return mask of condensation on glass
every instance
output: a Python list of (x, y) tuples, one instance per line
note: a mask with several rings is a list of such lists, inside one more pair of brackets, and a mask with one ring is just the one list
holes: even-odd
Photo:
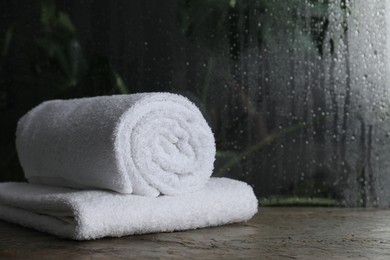
[[(321, 197), (334, 199), (347, 206), (389, 206), (390, 193), (386, 187), (390, 182), (389, 137), (390, 133), (388, 77), (389, 73), (386, 10), (388, 1), (342, 0), (284, 0), (224, 1), (188, 0), (161, 4), (152, 1), (135, 7), (132, 3), (134, 16), (127, 18), (124, 14), (111, 16), (107, 32), (114, 34), (116, 29), (124, 35), (107, 35), (112, 52), (128, 86), (135, 91), (153, 91), (157, 90), (178, 92), (187, 96), (199, 105), (214, 131), (218, 149), (214, 175), (232, 177), (249, 182), (260, 197), (278, 196)], [(110, 5), (109, 10), (119, 12), (118, 7)], [(130, 7), (123, 6), (124, 11)]]
[(181, 85), (190, 94), (196, 86), (196, 99), (211, 123), (217, 139), (218, 153), (215, 175), (235, 177), (250, 182), (261, 197), (274, 195), (333, 198), (348, 206), (389, 206), (390, 193), (386, 187), (390, 182), (389, 173), (389, 107), (388, 74), (385, 1), (359, 1), (337, 0), (275, 1), (223, 1), (212, 4), (208, 1), (190, 1), (179, 8), (181, 31), (193, 46), (186, 46), (186, 57), (176, 53), (172, 72), (175, 81), (171, 86), (174, 91)]
[(215, 133), (218, 150), (214, 176), (228, 176), (251, 183), (259, 197), (288, 196), (331, 198), (347, 206), (390, 206), (390, 200), (390, 159), (389, 83), (390, 79), (389, 53), (390, 17), (389, 0), (202, 0), (162, 1), (146, 0), (142, 1), (79, 1), (57, 2), (69, 14), (77, 29), (79, 39), (88, 59), (95, 52), (108, 57), (128, 88), (130, 92), (170, 91), (186, 95), (200, 107)]

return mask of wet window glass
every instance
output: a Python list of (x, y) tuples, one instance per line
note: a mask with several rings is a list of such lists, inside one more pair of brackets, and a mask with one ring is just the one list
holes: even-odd
[(215, 134), (217, 149), (214, 176), (224, 176), (249, 182), (263, 203), (293, 203), (299, 198), (301, 203), (316, 205), (373, 206), (389, 206), (390, 196), (387, 187), (390, 182), (389, 137), (390, 133), (389, 108), (389, 54), (387, 1), (319, 0), (258, 0), (108, 1), (29, 1), (0, 3), (0, 86), (1, 148), (0, 181), (23, 180), (14, 145), (15, 127), (20, 116), (39, 103), (49, 99), (159, 91), (179, 93), (189, 98), (200, 108)]

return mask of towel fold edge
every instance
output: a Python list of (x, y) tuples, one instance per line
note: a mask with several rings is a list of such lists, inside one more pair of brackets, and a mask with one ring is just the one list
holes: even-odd
[[(60, 203), (68, 205), (74, 222), (67, 223), (59, 216), (55, 216), (47, 211), (36, 211), (16, 207), (19, 205), (4, 205), (7, 200), (3, 195), (8, 193), (0, 188), (0, 219), (61, 237), (77, 240), (88, 240), (106, 237), (118, 237), (129, 235), (187, 230), (247, 221), (256, 214), (258, 210), (256, 198), (251, 187), (245, 183), (224, 178), (212, 178), (203, 190), (181, 196), (163, 196), (159, 198), (151, 198), (134, 195), (125, 195), (102, 191), (78, 191), (56, 194), (50, 197), (50, 193), (45, 195), (48, 202), (55, 200), (53, 205)], [(25, 185), (34, 185), (32, 184), (12, 184), (23, 190)], [(77, 196), (82, 193), (86, 196)], [(30, 199), (34, 201), (34, 197)]]

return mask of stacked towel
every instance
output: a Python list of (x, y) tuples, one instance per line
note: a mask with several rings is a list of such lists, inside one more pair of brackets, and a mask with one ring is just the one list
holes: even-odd
[(81, 240), (104, 237), (190, 229), (248, 220), (257, 212), (257, 201), (251, 187), (244, 183), (223, 178), (211, 178), (215, 156), (215, 142), (210, 128), (197, 107), (187, 99), (178, 95), (166, 93), (146, 93), (142, 94), (109, 96), (68, 100), (57, 100), (45, 102), (33, 109), (20, 119), (17, 129), (16, 142), (19, 158), (29, 184), (21, 183), (0, 183), (0, 219), (16, 223), (63, 237)]
[(237, 181), (224, 178), (211, 178), (203, 189), (196, 192), (184, 194), (179, 196), (161, 196), (154, 198), (143, 196), (124, 194), (106, 191), (77, 191), (69, 189), (32, 184), (10, 183), (0, 183), (0, 218), (18, 224), (62, 237), (80, 240), (95, 239), (107, 236), (116, 237), (127, 235), (157, 232), (167, 232), (213, 226), (236, 222), (245, 221), (251, 218), (257, 212), (257, 201), (251, 188), (247, 184)]

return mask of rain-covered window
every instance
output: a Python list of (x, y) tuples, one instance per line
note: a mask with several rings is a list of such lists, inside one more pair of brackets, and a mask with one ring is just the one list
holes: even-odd
[(0, 181), (23, 179), (14, 146), (14, 132), (18, 118), (43, 100), (120, 93), (163, 91), (182, 93), (197, 104), (212, 127), (217, 143), (217, 155), (214, 176), (226, 176), (248, 182), (264, 203), (299, 198), (308, 203), (356, 206), (389, 206), (390, 165), (389, 76), (388, 34), (390, 26), (386, 13), (388, 0), (229, 0), (137, 1), (86, 1), (25, 1), (24, 5), (1, 2), (0, 33), (0, 88), (1, 144)]

